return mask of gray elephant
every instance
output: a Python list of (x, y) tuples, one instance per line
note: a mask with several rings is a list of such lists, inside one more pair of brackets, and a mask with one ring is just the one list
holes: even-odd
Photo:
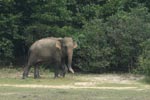
[(31, 66), (34, 66), (34, 78), (39, 78), (39, 67), (38, 65), (42, 63), (47, 62), (53, 65), (54, 65), (55, 72), (54, 78), (58, 77), (59, 71), (59, 69), (61, 69), (63, 73), (63, 77), (65, 77), (66, 69), (66, 65), (67, 67), (67, 68), (70, 72), (74, 73), (74, 71), (71, 66), (72, 63), (73, 49), (77, 47), (76, 41), (75, 43), (71, 37), (57, 38), (51, 37), (47, 37), (49, 38), (44, 38), (39, 40), (32, 44), (29, 50), (28, 58), (28, 62), (26, 67), (24, 68), (23, 77), (21, 78), (26, 79), (24, 78), (28, 77), (29, 69), (30, 71)]

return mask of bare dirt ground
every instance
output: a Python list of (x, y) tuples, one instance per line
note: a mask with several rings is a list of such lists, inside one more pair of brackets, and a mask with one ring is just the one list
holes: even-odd
[(62, 85), (58, 86), (50, 85), (35, 85), (37, 84), (30, 85), (32, 84), (28, 85), (25, 85), (13, 84), (14, 85), (10, 84), (0, 84), (0, 86), (6, 86), (15, 87), (30, 88), (48, 88), (63, 89), (81, 89), (85, 88), (94, 89), (111, 89), (120, 90), (131, 89), (142, 90), (137, 88), (139, 87), (104, 87), (90, 86), (83, 86), (83, 87), (71, 85)]
[[(137, 86), (137, 85), (141, 85), (138, 81), (144, 78), (143, 76), (128, 74), (120, 74), (122, 75), (114, 74), (110, 74), (94, 75), (88, 74), (86, 75), (81, 75), (73, 76), (73, 79), (77, 80), (81, 80), (80, 81), (76, 81), (70, 84), (65, 85), (65, 84), (62, 83), (61, 85), (51, 85), (35, 84), (0, 84), (0, 87), (4, 87), (8, 86), (13, 87), (30, 88), (48, 88), (65, 89), (76, 89), (87, 88), (91, 89), (89, 88), (96, 89), (110, 89), (123, 90), (128, 89), (141, 90), (145, 88), (149, 88), (150, 90), (150, 86), (145, 84), (143, 85), (142, 86), (142, 89)], [(113, 84), (108, 86), (105, 84)], [(126, 86), (117, 86), (119, 85), (123, 85), (122, 84)], [(117, 85), (113, 86), (115, 85), (114, 84), (117, 84)]]

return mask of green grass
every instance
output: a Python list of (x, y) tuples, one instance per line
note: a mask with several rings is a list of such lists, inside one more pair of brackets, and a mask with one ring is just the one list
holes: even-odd
[(0, 69), (0, 84), (37, 84), (41, 85), (39, 84), (46, 85), (59, 85), (66, 84), (64, 85), (75, 83), (73, 82), (79, 81), (83, 81), (79, 79), (76, 79), (75, 76), (77, 75), (67, 74), (65, 78), (59, 77), (61, 78), (54, 79), (54, 73), (52, 72), (50, 72), (46, 70), (47, 71), (43, 70), (40, 70), (40, 72), (41, 78), (39, 79), (34, 79), (33, 74), (33, 69), (31, 69), (29, 78), (23, 79), (22, 78), (22, 70), (20, 69), (11, 69), (3, 68), (5, 69)]
[(135, 90), (107, 90), (101, 89), (103, 90), (95, 89), (45, 89), (33, 88), (35, 89), (29, 88), (23, 88), (5, 87), (0, 87), (0, 100), (150, 100), (150, 95), (149, 97), (150, 91), (148, 90), (137, 91)]
[[(9, 86), (0, 86), (0, 100), (150, 100), (150, 85), (144, 81), (144, 78), (143, 78), (139, 80), (132, 80), (126, 83), (127, 82), (121, 82), (131, 77), (127, 74), (117, 75), (108, 75), (102, 74), (104, 75), (98, 74), (80, 74), (76, 73), (75, 75), (69, 74), (67, 74), (65, 78), (63, 78), (53, 79), (53, 75), (54, 73), (47, 71), (42, 70), (40, 71), (41, 77), (40, 79), (34, 79), (33, 76), (33, 70), (31, 70), (31, 73), (29, 78), (25, 79), (21, 79), (22, 75), (22, 69), (8, 69), (4, 68), (6, 69), (0, 69), (0, 85), (7, 84), (11, 85)], [(70, 86), (81, 87), (79, 88), (51, 88), (47, 88), (39, 87), (41, 88), (25, 87), (15, 87), (12, 85), (35, 85), (58, 86)], [(116, 76), (120, 76), (124, 78), (123, 79), (117, 82), (110, 79), (108, 78), (112, 76), (113, 79), (113, 77), (119, 78)], [(125, 88), (128, 87), (135, 87), (137, 88), (120, 89), (116, 89), (119, 88)], [(103, 81), (103, 77), (105, 77), (109, 79)], [(91, 86), (92, 85), (88, 85), (88, 83), (90, 84), (92, 83), (96, 83)], [(84, 84), (87, 84), (86, 88), (82, 88), (83, 87), (85, 86)], [(98, 77), (98, 80), (94, 79)], [(77, 86), (76, 83), (80, 83)], [(94, 88), (89, 88), (91, 87), (96, 87)], [(83, 86), (82, 86), (82, 82), (83, 84)]]

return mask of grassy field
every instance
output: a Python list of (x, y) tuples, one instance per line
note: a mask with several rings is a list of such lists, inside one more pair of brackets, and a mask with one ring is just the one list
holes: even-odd
[(30, 77), (26, 79), (25, 80), (21, 79), (22, 74), (22, 70), (20, 69), (16, 70), (12, 69), (0, 69), (0, 100), (150, 100), (150, 85), (144, 82), (143, 79), (144, 77), (139, 75), (125, 74), (82, 74), (76, 73), (75, 75), (69, 74), (67, 74), (65, 78), (63, 78), (53, 79), (53, 73), (48, 73), (50, 72), (41, 70), (41, 78), (37, 80), (33, 79), (33, 72), (31, 71)]

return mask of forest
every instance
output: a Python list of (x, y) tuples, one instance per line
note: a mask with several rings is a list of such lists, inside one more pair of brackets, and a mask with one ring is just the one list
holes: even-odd
[(79, 71), (92, 73), (123, 72), (133, 72), (142, 74), (150, 76), (150, 0), (0, 0), (0, 67), (7, 66), (14, 66), (21, 67), (25, 65), (29, 47), (30, 47), (32, 43), (39, 39), (47, 37), (71, 37), (78, 43), (78, 48), (74, 50), (73, 63), (73, 69), (79, 70)]

